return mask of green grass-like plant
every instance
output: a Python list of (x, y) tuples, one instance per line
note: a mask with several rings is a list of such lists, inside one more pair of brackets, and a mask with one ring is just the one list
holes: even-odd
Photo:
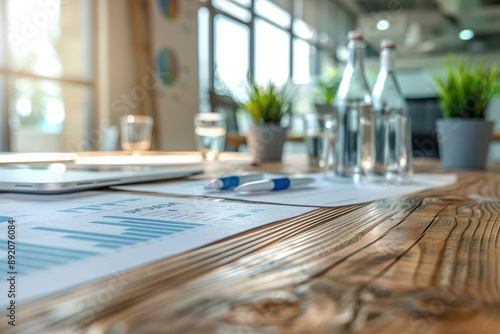
[(247, 101), (240, 103), (241, 107), (249, 113), (256, 125), (265, 124), (279, 124), (282, 118), (290, 112), (291, 104), (291, 92), (289, 84), (281, 86), (279, 86), (272, 82), (270, 82), (265, 85), (260, 85), (250, 78), (249, 82), (248, 95)]
[(331, 68), (316, 82), (315, 89), (315, 99), (317, 103), (320, 103), (333, 105), (334, 100), (341, 80), (341, 76), (336, 68)]
[(433, 73), (433, 77), (438, 87), (437, 93), (441, 109), (445, 118), (484, 118), (488, 104), (493, 96), (498, 93), (497, 79), (499, 74), (498, 66), (494, 64), (488, 67), (482, 62), (477, 65), (473, 65), (469, 62), (465, 60), (459, 60), (452, 56), (447, 62), (445, 67), (446, 73), (444, 78)]

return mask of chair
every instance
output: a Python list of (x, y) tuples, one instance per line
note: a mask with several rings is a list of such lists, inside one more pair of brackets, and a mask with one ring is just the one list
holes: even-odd
[(436, 97), (429, 97), (427, 98), (407, 98), (408, 109), (412, 125), (412, 135), (413, 157), (428, 157), (439, 158), (439, 148), (437, 143), (436, 120), (443, 117)]
[(209, 92), (211, 111), (225, 113), (227, 122), (226, 150), (233, 151), (237, 151), (241, 145), (245, 143), (245, 138), (239, 135), (239, 128), (238, 124), (237, 113), (241, 106), (229, 96), (223, 95), (218, 94), (211, 90)]

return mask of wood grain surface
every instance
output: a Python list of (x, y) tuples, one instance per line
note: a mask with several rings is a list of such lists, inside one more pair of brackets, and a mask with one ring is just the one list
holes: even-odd
[[(409, 333), (500, 333), (500, 247), (498, 243), (500, 202), (500, 176), (494, 168), (492, 172), (459, 172), (457, 185), (362, 205), (316, 210), (304, 215), (271, 224), (130, 273), (124, 273), (107, 280), (61, 296), (52, 297), (27, 306), (19, 311), (19, 324), (11, 333), (79, 333), (102, 334), (143, 333)], [(7, 329), (5, 321), (0, 323), (0, 330), (3, 334)]]

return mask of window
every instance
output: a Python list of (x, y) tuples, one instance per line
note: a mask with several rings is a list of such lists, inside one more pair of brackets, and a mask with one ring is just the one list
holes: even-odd
[(198, 10), (198, 40), (199, 72), (200, 109), (200, 111), (206, 111), (210, 110), (209, 97), (209, 91), (211, 86), (210, 81), (210, 70), (209, 66), (210, 62), (209, 45), (210, 36), (209, 11), (207, 8), (203, 7)]
[[(306, 84), (310, 83), (313, 79), (314, 74), (320, 72), (316, 70), (317, 66), (316, 56), (316, 47), (302, 40), (298, 39), (294, 39), (293, 45), (294, 49), (294, 61), (293, 74), (294, 72), (293, 81), (297, 84)], [(323, 67), (326, 69), (327, 67)]]
[(234, 17), (242, 21), (246, 22), (250, 22), (251, 20), (251, 13), (248, 9), (244, 8), (241, 7), (227, 0), (213, 0), (213, 4), (215, 8), (217, 8), (226, 13), (229, 13)]
[(91, 138), (86, 138), (91, 126), (95, 84), (93, 72), (92, 7), (93, 0), (58, 1), (54, 0), (0, 0), (0, 51), (0, 116), (0, 132), (4, 135), (0, 140), (0, 150), (25, 151), (77, 151), (90, 149)]
[(214, 35), (215, 77), (214, 88), (219, 91), (227, 94), (229, 90), (236, 94), (242, 90), (249, 72), (249, 30), (247, 26), (240, 24), (236, 21), (218, 13), (214, 20)]
[[(233, 94), (241, 97), (249, 74), (258, 82), (262, 84), (272, 81), (278, 84), (283, 84), (291, 80), (303, 91), (312, 91), (305, 86), (313, 84), (315, 78), (333, 64), (333, 44), (327, 41), (332, 32), (320, 32), (303, 18), (304, 6), (318, 6), (317, 2), (296, 0), (211, 0), (204, 3), (207, 8), (201, 8), (199, 14), (199, 37), (205, 41), (199, 43), (200, 69), (206, 69), (202, 78), (200, 74), (200, 96), (202, 101), (206, 100), (205, 91), (212, 89), (221, 94)], [(311, 112), (312, 104), (309, 100), (296, 103), (299, 113)], [(333, 11), (330, 16), (326, 15), (321, 16), (328, 18), (326, 22), (322, 22), (322, 27), (332, 27), (331, 17), (335, 16)], [(330, 4), (321, 10), (335, 10)], [(299, 98), (309, 98), (304, 93)]]
[(280, 85), (286, 83), (290, 76), (290, 32), (280, 29), (258, 18), (255, 23), (255, 78), (258, 83), (264, 84), (270, 81)]
[(255, 0), (255, 10), (256, 14), (284, 28), (289, 28), (292, 20), (290, 13), (280, 7), (269, 0)]
[(253, 0), (229, 0), (231, 1), (247, 7), (249, 7), (251, 5), (251, 1)]

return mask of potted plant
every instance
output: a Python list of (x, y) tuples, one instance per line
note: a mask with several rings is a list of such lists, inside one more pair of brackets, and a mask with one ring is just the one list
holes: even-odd
[(466, 61), (453, 58), (448, 61), (446, 68), (446, 74), (444, 78), (434, 74), (434, 79), (438, 87), (437, 93), (439, 100), (440, 107), (443, 113), (444, 119), (437, 120), (438, 144), (443, 165), (448, 168), (472, 168), (481, 169), (485, 167), (493, 129), (493, 122), (484, 120), (487, 107), (491, 99), (497, 90), (497, 79), (499, 72), (496, 64), (487, 67), (483, 63), (473, 65)]
[(333, 103), (336, 96), (337, 91), (340, 84), (341, 78), (339, 71), (335, 68), (330, 68), (316, 83), (315, 88), (315, 105), (316, 111), (320, 114), (333, 114), (334, 112)]
[(250, 114), (254, 124), (249, 127), (247, 138), (247, 144), (255, 162), (277, 161), (281, 160), (283, 148), (286, 137), (286, 128), (280, 125), (282, 118), (290, 112), (291, 104), (291, 93), (288, 85), (279, 86), (271, 82), (265, 85), (259, 85), (254, 80), (250, 80), (249, 84), (247, 100), (241, 103), (241, 107)]

